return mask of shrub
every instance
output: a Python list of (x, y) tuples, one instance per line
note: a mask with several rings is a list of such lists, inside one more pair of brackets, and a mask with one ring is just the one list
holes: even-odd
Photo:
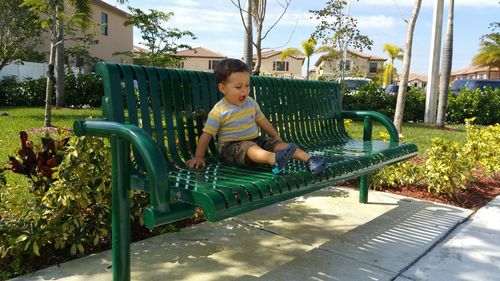
[(27, 187), (4, 185), (0, 191), (1, 202), (0, 207), (1, 226), (0, 237), (0, 248), (3, 261), (9, 261), (8, 265), (2, 264), (2, 270), (7, 266), (9, 272), (15, 275), (31, 270), (26, 261), (36, 256), (47, 256), (54, 255), (54, 251), (62, 251), (72, 255), (85, 252), (85, 249), (89, 249), (109, 240), (111, 224), (111, 219), (109, 215), (111, 203), (110, 180), (110, 154), (107, 142), (98, 138), (72, 137), (65, 150), (65, 155), (60, 165), (54, 169), (52, 176), (54, 181), (47, 190), (37, 190)]
[[(18, 83), (14, 76), (9, 76), (0, 81), (0, 104), (11, 106), (42, 106), (45, 104), (46, 78), (42, 77), (37, 79), (28, 78), (23, 81)], [(80, 107), (88, 104), (93, 107), (99, 107), (101, 103), (101, 98), (103, 94), (103, 88), (101, 80), (93, 73), (75, 75), (71, 70), (67, 70), (65, 80), (65, 104)], [(56, 97), (54, 92), (51, 99), (54, 105)]]
[[(377, 111), (391, 118), (394, 116), (397, 97), (385, 93), (385, 91), (374, 83), (368, 83), (352, 94), (344, 96), (343, 101), (343, 106), (345, 110), (370, 110)], [(414, 122), (423, 121), (425, 109), (425, 95), (422, 89), (418, 88), (411, 88), (411, 90), (407, 93), (405, 101), (405, 107), (403, 119), (406, 121), (412, 121)]]
[(447, 122), (454, 123), (465, 123), (465, 120), (474, 117), (476, 117), (475, 123), (479, 125), (492, 125), (500, 122), (500, 102), (500, 89), (495, 89), (487, 88), (482, 91), (478, 89), (472, 90), (463, 89), (459, 95), (450, 95), (449, 97), (446, 117)]
[(6, 76), (8, 77), (4, 77), (4, 79), (0, 80), (0, 105), (16, 105), (18, 102), (16, 93), (17, 89), (17, 82), (15, 76)]
[(43, 192), (47, 191), (50, 183), (52, 182), (53, 168), (57, 167), (61, 162), (62, 158), (62, 150), (69, 139), (66, 135), (60, 134), (64, 131), (58, 129), (59, 138), (54, 139), (48, 134), (44, 137), (41, 138), (41, 145), (36, 145), (28, 139), (28, 134), (24, 131), (20, 131), (21, 148), (15, 156), (9, 156), (9, 160), (11, 165), (9, 169), (16, 173), (24, 175), (33, 183), (33, 190), (42, 189)]
[[(34, 189), (27, 186), (14, 186), (7, 184), (0, 168), (0, 272), (0, 279), (13, 277), (33, 270), (36, 258), (43, 259), (52, 258), (63, 259), (73, 255), (87, 253), (109, 245), (111, 232), (111, 158), (109, 142), (105, 139), (89, 137), (72, 137), (63, 148), (64, 154), (59, 165), (52, 168), (48, 189)], [(149, 204), (149, 195), (143, 192), (131, 191), (131, 219), (136, 238), (151, 235), (144, 227), (140, 227), (142, 209)], [(155, 231), (171, 231), (176, 227), (168, 225)], [(53, 139), (63, 139), (59, 135)]]
[(103, 86), (101, 81), (94, 73), (74, 75), (76, 74), (69, 69), (66, 73), (66, 79), (65, 83), (66, 87), (65, 91), (66, 105), (80, 106), (89, 105), (92, 107), (98, 107), (101, 105), (101, 101), (103, 94)]
[(394, 116), (395, 97), (386, 94), (383, 89), (379, 87), (374, 83), (368, 83), (360, 88), (355, 92), (351, 94), (343, 96), (343, 106), (345, 110), (372, 110), (380, 112), (385, 115), (390, 116)]
[(480, 174), (488, 176), (494, 175), (500, 173), (500, 152), (497, 147), (500, 147), (500, 125), (481, 127), (467, 122), (466, 128), (467, 136), (467, 141), (462, 147), (456, 142), (450, 141), (440, 138), (433, 138), (431, 148), (427, 150), (427, 158), (424, 163), (409, 161), (398, 163), (382, 169), (373, 175), (372, 184), (374, 188), (379, 188), (383, 186), (394, 187), (404, 185), (425, 186), (431, 192), (445, 194), (451, 197), (455, 196), (460, 190), (466, 188), (468, 182), (475, 179), (479, 174), (474, 172), (479, 170)]
[[(42, 106), (45, 104), (46, 90), (46, 78), (42, 77), (37, 79), (28, 78), (19, 84), (17, 90), (17, 103), (13, 105), (34, 106)], [(52, 102), (55, 103), (55, 93), (53, 93), (52, 98)]]
[(476, 164), (474, 168), (479, 168), (484, 175), (489, 176), (500, 172), (500, 124), (483, 127), (471, 124), (474, 119), (470, 120), (466, 120), (466, 124), (467, 140), (464, 146), (464, 153), (468, 160)]
[(461, 189), (465, 189), (467, 181), (471, 179), (471, 175), (470, 172), (474, 164), (467, 159), (460, 146), (457, 142), (447, 140), (440, 138), (434, 138), (432, 141), (432, 146), (427, 152), (428, 157), (425, 162), (425, 167), (423, 170), (423, 175), (426, 180), (429, 192), (442, 193), (452, 197)]

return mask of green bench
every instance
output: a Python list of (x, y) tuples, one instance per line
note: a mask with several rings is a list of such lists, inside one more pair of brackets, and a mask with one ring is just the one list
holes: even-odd
[[(219, 160), (216, 144), (212, 141), (207, 152), (207, 166), (199, 170), (189, 169), (184, 163), (194, 154), (197, 138), (201, 134), (204, 122), (211, 108), (223, 96), (217, 91), (212, 73), (105, 63), (98, 63), (97, 72), (104, 82), (104, 94), (102, 106), (104, 121), (75, 121), (74, 134), (107, 137), (111, 138), (112, 160), (112, 220), (113, 274), (114, 280), (130, 280), (130, 231), (129, 218), (130, 208), (129, 189), (136, 188), (150, 193), (150, 206), (143, 211), (144, 224), (149, 228), (192, 217), (200, 208), (208, 221), (216, 221), (308, 193), (348, 179), (360, 178), (360, 203), (366, 203), (368, 198), (368, 178), (371, 173), (383, 167), (417, 155), (417, 147), (410, 143), (399, 143), (398, 134), (390, 119), (376, 112), (366, 111), (343, 111), (337, 83), (261, 77), (251, 77), (251, 95), (259, 104), (262, 110), (286, 142), (293, 142), (309, 153), (322, 156), (328, 164), (327, 170), (314, 178), (303, 162), (293, 160), (288, 164), (285, 175), (275, 176), (269, 167), (245, 168), (225, 164)], [(364, 140), (352, 140), (346, 132), (344, 125), (344, 119), (364, 120)], [(384, 125), (390, 136), (390, 141), (371, 141), (373, 119)]]

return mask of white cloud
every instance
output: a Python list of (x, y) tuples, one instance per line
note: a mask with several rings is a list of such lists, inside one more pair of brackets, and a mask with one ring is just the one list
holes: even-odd
[[(351, 1), (352, 5), (360, 5), (367, 6), (365, 5), (378, 6), (393, 6), (397, 5), (401, 7), (413, 7), (415, 1), (413, 0), (360, 0), (358, 1)], [(455, 0), (455, 7), (463, 6), (480, 7), (490, 7), (495, 6), (499, 7), (498, 0)], [(433, 7), (435, 0), (422, 0), (422, 7)], [(444, 1), (446, 6), (448, 1)]]
[(181, 6), (192, 7), (196, 7), (200, 6), (200, 5), (199, 1), (193, 0), (174, 0), (176, 1), (171, 1), (173, 2), (172, 5), (175, 6)]
[(396, 21), (394, 17), (391, 17), (383, 15), (377, 15), (373, 16), (360, 16), (355, 18), (358, 20), (358, 27), (365, 30), (370, 29), (380, 30), (381, 29), (391, 29), (395, 27), (396, 25)]

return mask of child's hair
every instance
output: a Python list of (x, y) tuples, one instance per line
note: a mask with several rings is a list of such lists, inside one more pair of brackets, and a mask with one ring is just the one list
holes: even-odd
[(238, 59), (236, 59), (228, 58), (223, 60), (218, 63), (214, 70), (215, 81), (217, 86), (218, 84), (226, 81), (231, 74), (239, 72), (246, 72), (250, 73), (250, 70), (247, 64), (242, 61)]

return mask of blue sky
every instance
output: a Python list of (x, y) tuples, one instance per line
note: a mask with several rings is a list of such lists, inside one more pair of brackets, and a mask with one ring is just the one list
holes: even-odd
[[(192, 31), (197, 36), (196, 40), (183, 42), (195, 47), (201, 46), (221, 53), (229, 57), (241, 58), (243, 51), (243, 28), (237, 8), (228, 0), (129, 0), (128, 5), (139, 8), (144, 11), (151, 9), (174, 12), (174, 18), (169, 22), (169, 26)], [(403, 47), (406, 35), (407, 24), (401, 18), (409, 18), (413, 8), (414, 0), (351, 0), (351, 16), (358, 19), (358, 26), (362, 33), (374, 41), (371, 50), (364, 50), (365, 52), (384, 57), (383, 45), (389, 43)], [(498, 0), (455, 0), (454, 43), (453, 70), (461, 69), (470, 65), (472, 57), (476, 54), (479, 47), (479, 37), (484, 34), (489, 33), (489, 24), (495, 21), (500, 21), (500, 5)], [(263, 48), (283, 49), (289, 47), (300, 48), (300, 42), (308, 38), (315, 29), (316, 23), (311, 17), (309, 10), (316, 10), (325, 7), (326, 0), (293, 0), (284, 18), (276, 25), (263, 42)], [(429, 58), (433, 5), (434, 0), (423, 0), (415, 31), (413, 49), (411, 72), (427, 75), (429, 64)], [(269, 0), (268, 4), (269, 8), (266, 19), (268, 25), (272, 24), (279, 15), (281, 9), (275, 0)], [(445, 8), (443, 24), (443, 30), (446, 30), (446, 22), (449, 0), (445, 0)], [(139, 45), (141, 39), (138, 31), (134, 29), (134, 45)], [(313, 56), (311, 66), (315, 63), (319, 56)], [(110, 4), (117, 5), (116, 1), (104, 0)], [(401, 70), (401, 62), (396, 62), (396, 67)], [(122, 9), (127, 10), (126, 5), (118, 5)], [(247, 1), (241, 0), (242, 6)]]

